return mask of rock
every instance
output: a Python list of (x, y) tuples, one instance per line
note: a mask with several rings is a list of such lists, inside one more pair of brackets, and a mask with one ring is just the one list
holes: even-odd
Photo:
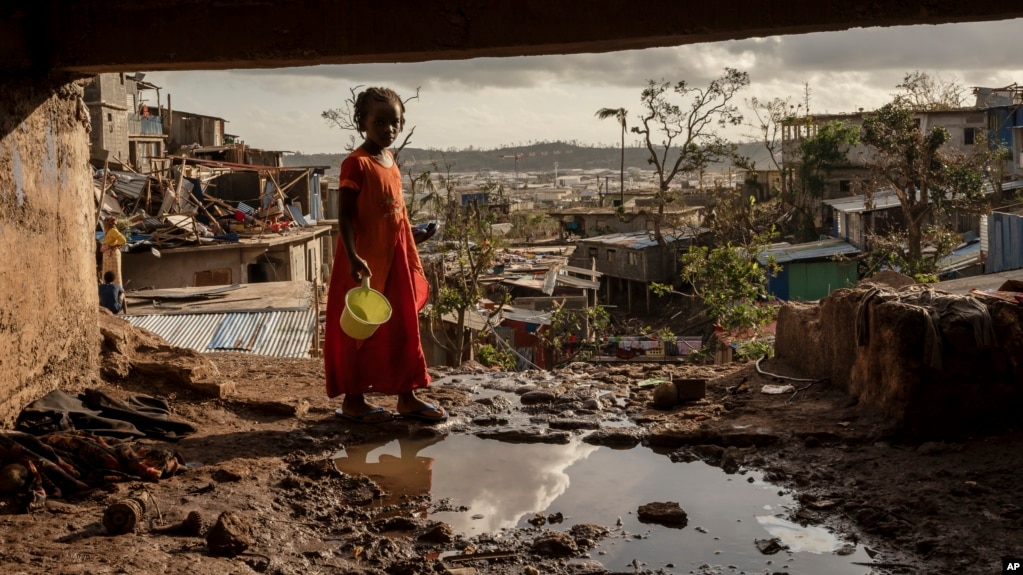
[(924, 443), (917, 448), (916, 452), (921, 455), (927, 456), (936, 455), (946, 452), (948, 450), (948, 446), (942, 442), (932, 442), (934, 441)]
[(249, 525), (236, 514), (230, 511), (224, 511), (218, 518), (216, 522), (208, 531), (206, 539), (210, 553), (214, 556), (234, 557), (247, 550), (253, 542)]
[(788, 547), (782, 544), (780, 538), (773, 538), (769, 539), (756, 539), (755, 543), (759, 551), (763, 554), (769, 555), (778, 553), (780, 551), (788, 549)]
[(638, 513), (638, 519), (644, 523), (650, 523), (679, 528), (684, 528), (688, 522), (688, 515), (680, 506), (677, 502), (653, 502), (639, 506)]
[(549, 421), (548, 426), (552, 429), (567, 430), (594, 429), (600, 429), (600, 422), (595, 419), (565, 418), (557, 418)]
[(556, 532), (551, 532), (545, 534), (538, 538), (533, 542), (532, 549), (537, 554), (555, 557), (568, 557), (576, 555), (579, 551), (578, 547), (574, 539), (566, 533)]
[(525, 393), (520, 396), (520, 400), (523, 405), (533, 405), (553, 403), (557, 398), (557, 394), (549, 390), (533, 390)]
[(597, 445), (622, 448), (630, 448), (640, 444), (646, 435), (646, 429), (639, 427), (633, 427), (631, 428), (605, 428), (599, 429), (583, 438), (583, 442), (593, 445)]
[(722, 456), (721, 461), (721, 468), (728, 474), (734, 474), (740, 469), (740, 462), (742, 455), (738, 448), (732, 447), (728, 447)]
[(608, 572), (607, 568), (599, 562), (591, 559), (571, 560), (566, 566), (566, 572), (570, 575), (602, 575)]
[(451, 526), (442, 522), (438, 522), (429, 527), (425, 532), (420, 535), (418, 539), (424, 542), (431, 543), (446, 544), (451, 543), (454, 539), (454, 532)]
[(578, 539), (583, 539), (597, 540), (602, 538), (608, 534), (609, 530), (605, 527), (594, 524), (576, 524), (569, 529), (569, 533), (574, 537)]
[(526, 566), (523, 570), (524, 575), (540, 575), (540, 571), (536, 567), (530, 566)]
[(678, 395), (676, 386), (673, 382), (667, 381), (661, 383), (654, 389), (653, 396), (653, 407), (664, 410), (670, 409), (678, 404)]
[(517, 443), (567, 444), (571, 442), (572, 434), (565, 431), (549, 431), (542, 428), (532, 427), (523, 429), (509, 428), (504, 428), (492, 430), (487, 430), (477, 433), (477, 436), (484, 439), (495, 439), (506, 442)]

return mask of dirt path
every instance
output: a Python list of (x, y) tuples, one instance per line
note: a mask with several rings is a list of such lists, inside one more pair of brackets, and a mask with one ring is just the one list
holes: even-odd
[[(482, 432), (497, 413), (528, 411), (535, 426), (521, 431), (524, 436), (546, 432), (575, 433), (551, 405), (592, 400), (573, 384), (583, 378), (620, 400), (586, 412), (594, 419), (628, 417), (642, 424), (631, 433), (594, 434), (593, 443), (644, 442), (664, 449), (675, 460), (699, 458), (732, 472), (739, 467), (764, 470), (771, 481), (795, 489), (802, 507), (793, 511), (793, 521), (831, 526), (862, 537), (881, 552), (887, 566), (874, 568), (874, 573), (996, 573), (1002, 556), (1023, 552), (1023, 510), (1015, 498), (1018, 470), (1023, 462), (1016, 433), (951, 444), (906, 445), (890, 439), (883, 420), (854, 406), (844, 395), (819, 382), (793, 395), (760, 394), (761, 385), (781, 383), (757, 374), (752, 365), (675, 368), (675, 376), (709, 378), (707, 401), (661, 410), (651, 408), (652, 389), (636, 389), (636, 382), (665, 372), (658, 366), (595, 366), (576, 364), (553, 374), (495, 374), (496, 384), (531, 391), (528, 407), (473, 401), (459, 388), (436, 386), (424, 395), (452, 412), (452, 421), (438, 428), (400, 422), (371, 426), (346, 423), (332, 415), (339, 402), (326, 400), (322, 387), (322, 366), (318, 360), (285, 360), (237, 354), (211, 355), (223, 381), (236, 383), (236, 393), (225, 399), (211, 399), (145, 378), (109, 386), (111, 395), (143, 394), (168, 396), (176, 415), (197, 424), (199, 432), (174, 444), (187, 462), (188, 471), (157, 483), (121, 483), (74, 501), (50, 499), (45, 508), (30, 514), (0, 514), (0, 563), (3, 573), (130, 573), (147, 575), (161, 573), (379, 573), (406, 574), (445, 573), (435, 554), (455, 548), (472, 553), (479, 541), (453, 537), (450, 528), (408, 512), (424, 503), (415, 501), (389, 508), (369, 507), (381, 488), (365, 477), (339, 474), (327, 460), (343, 446), (383, 437)], [(250, 534), (245, 551), (237, 556), (215, 557), (203, 537), (154, 533), (147, 525), (130, 535), (109, 536), (101, 523), (106, 506), (130, 495), (149, 501), (149, 518), (160, 524), (173, 523), (196, 511), (209, 526), (222, 512), (232, 511)], [(448, 565), (490, 573), (565, 573), (564, 554), (583, 552), (577, 545), (601, 536), (601, 526), (580, 526), (570, 536), (543, 530), (520, 534), (504, 557)]]

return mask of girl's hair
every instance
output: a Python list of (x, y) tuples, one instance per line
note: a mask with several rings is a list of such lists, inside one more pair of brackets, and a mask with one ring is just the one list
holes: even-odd
[(389, 88), (379, 87), (370, 87), (360, 93), (357, 97), (354, 105), (353, 116), (353, 121), (361, 135), (363, 131), (362, 121), (366, 118), (371, 101), (397, 104), (401, 113), (401, 126), (403, 129), (405, 108), (402, 100), (398, 94)]

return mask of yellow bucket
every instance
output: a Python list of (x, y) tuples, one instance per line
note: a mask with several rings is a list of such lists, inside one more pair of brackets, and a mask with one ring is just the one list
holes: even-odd
[(345, 297), (345, 305), (340, 322), (342, 330), (353, 339), (362, 340), (369, 338), (379, 326), (388, 321), (391, 315), (391, 306), (383, 294), (369, 287), (369, 277), (363, 277), (361, 286), (348, 291)]

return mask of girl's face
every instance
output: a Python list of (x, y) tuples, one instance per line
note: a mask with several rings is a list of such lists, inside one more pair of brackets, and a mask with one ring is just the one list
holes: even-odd
[(363, 122), (367, 140), (383, 149), (392, 145), (401, 131), (403, 124), (402, 112), (399, 104), (392, 102), (371, 101)]

